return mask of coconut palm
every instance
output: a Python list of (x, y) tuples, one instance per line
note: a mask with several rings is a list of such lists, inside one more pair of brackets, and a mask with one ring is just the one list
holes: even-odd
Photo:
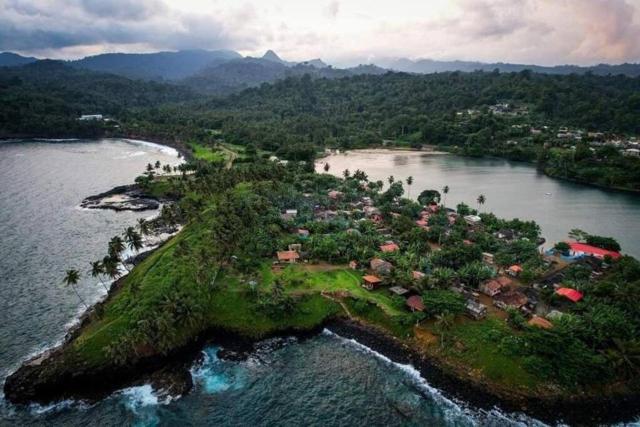
[(413, 183), (413, 178), (414, 177), (410, 176), (406, 179), (406, 181), (408, 188), (408, 195), (409, 199), (411, 197), (410, 194), (411, 187)]
[(148, 221), (144, 218), (139, 218), (138, 221), (138, 227), (142, 235), (148, 235), (150, 231)]
[(454, 315), (446, 311), (445, 311), (440, 314), (436, 316), (436, 320), (435, 324), (438, 330), (440, 337), (440, 346), (443, 348), (446, 335), (450, 330), (453, 326), (454, 320)]
[(125, 263), (121, 258), (121, 253), (125, 250), (125, 245), (123, 239), (119, 236), (114, 236), (110, 241), (108, 247), (108, 252), (110, 257), (117, 261), (121, 261), (124, 267), (129, 271)]
[(443, 206), (447, 207), (446, 206), (446, 196), (449, 192), (450, 189), (448, 185), (446, 185), (442, 188), (442, 192), (444, 196), (443, 199)]
[(103, 281), (102, 278), (103, 273), (104, 275), (104, 269), (103, 265), (101, 261), (95, 261), (90, 263), (91, 265), (90, 273), (92, 277), (100, 279), (99, 280), (99, 281), (108, 293), (108, 289), (106, 285)]
[(105, 256), (102, 261), (102, 267), (105, 275), (109, 276), (113, 280), (117, 279), (119, 275), (118, 264), (118, 260), (113, 258), (110, 256)]
[(343, 172), (343, 175), (345, 179), (349, 178), (350, 177), (350, 173), (349, 169), (345, 169)]
[(129, 248), (137, 253), (143, 246), (142, 239), (139, 233), (135, 229), (134, 227), (127, 227), (124, 234), (124, 240)]
[(325, 163), (324, 167), (324, 171), (327, 172), (329, 172), (330, 168), (330, 167), (329, 163)]
[(480, 207), (486, 202), (486, 197), (482, 194), (480, 194), (477, 199), (478, 207), (478, 211), (480, 211)]
[(74, 291), (81, 302), (87, 309), (88, 306), (79, 293), (76, 286), (80, 278), (80, 273), (76, 269), (70, 269), (66, 271), (65, 277), (63, 281), (66, 286), (70, 286)]
[(395, 179), (393, 175), (392, 175), (388, 177), (387, 180), (390, 186), (391, 185), (395, 182)]

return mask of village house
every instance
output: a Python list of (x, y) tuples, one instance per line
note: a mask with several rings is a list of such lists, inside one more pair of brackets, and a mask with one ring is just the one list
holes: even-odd
[(495, 237), (501, 240), (509, 241), (513, 241), (516, 237), (516, 233), (512, 230), (508, 229), (504, 229), (499, 231), (494, 234)]
[(466, 301), (468, 302), (465, 307), (466, 313), (468, 316), (476, 320), (480, 320), (487, 316), (487, 307), (483, 304), (471, 299)]
[(575, 303), (579, 302), (583, 298), (583, 294), (580, 292), (574, 289), (565, 287), (560, 287), (554, 292), (558, 295), (563, 297)]
[(494, 305), (502, 309), (512, 308), (515, 309), (519, 309), (528, 303), (528, 299), (526, 295), (516, 290), (509, 291), (503, 292), (495, 296), (493, 301)]
[(516, 264), (509, 267), (506, 272), (513, 277), (517, 277), (521, 274), (523, 270), (521, 266)]
[(482, 259), (484, 263), (490, 265), (494, 265), (494, 255), (490, 253), (486, 252), (483, 252), (482, 255)]
[(103, 119), (103, 115), (101, 114), (90, 114), (88, 115), (81, 115), (78, 119), (78, 120), (83, 121), (102, 121)]
[(335, 200), (341, 199), (344, 195), (344, 193), (336, 190), (330, 190), (327, 195), (330, 199)]
[(553, 328), (553, 324), (548, 320), (542, 317), (541, 317), (534, 315), (527, 323), (531, 326), (539, 327), (540, 328), (545, 329), (549, 329)]
[(399, 246), (393, 242), (389, 241), (379, 247), (381, 251), (381, 252), (386, 253), (394, 252), (399, 250)]
[(393, 269), (393, 265), (390, 263), (384, 260), (377, 258), (375, 258), (370, 261), (370, 269), (379, 274), (387, 275), (390, 274), (392, 269)]
[(410, 291), (400, 286), (394, 286), (390, 288), (389, 287), (389, 291), (396, 295), (401, 296), (402, 296), (408, 293)]
[(591, 256), (600, 259), (604, 259), (607, 255), (614, 259), (618, 259), (622, 256), (619, 252), (607, 250), (590, 245), (582, 243), (576, 242), (568, 242), (570, 248), (569, 252), (570, 256), (574, 257), (585, 256)]
[(366, 289), (371, 291), (379, 287), (382, 282), (382, 281), (379, 277), (372, 275), (365, 275), (362, 279), (363, 281), (362, 286)]
[(277, 258), (279, 263), (296, 263), (300, 256), (298, 252), (290, 250), (286, 251), (278, 251), (277, 254)]
[(482, 220), (481, 219), (479, 216), (475, 215), (468, 215), (464, 216), (464, 219), (469, 226), (476, 226), (480, 224)]
[(286, 221), (292, 221), (296, 218), (298, 213), (297, 209), (286, 209), (285, 212), (281, 214), (281, 218)]
[(302, 251), (302, 246), (300, 243), (296, 243), (294, 244), (289, 244), (288, 246), (288, 250), (291, 251), (299, 253)]
[(355, 270), (358, 268), (358, 264), (357, 261), (353, 260), (349, 262), (349, 268)]
[(299, 229), (298, 228), (297, 233), (299, 237), (304, 239), (308, 238), (310, 234), (309, 230), (303, 229)]
[(623, 151), (622, 154), (627, 157), (640, 157), (640, 149), (635, 148), (631, 148)]
[(426, 274), (420, 271), (414, 271), (416, 270), (412, 271), (412, 277), (415, 281), (419, 281), (423, 279), (426, 275)]
[(425, 307), (421, 297), (417, 295), (413, 295), (406, 300), (406, 304), (412, 312), (423, 312), (425, 309)]
[(497, 280), (493, 279), (485, 282), (480, 286), (480, 291), (489, 296), (493, 297), (503, 291), (508, 285), (504, 285)]
[(423, 229), (427, 230), (429, 229), (428, 224), (428, 220), (422, 219), (420, 219), (415, 221), (416, 225)]

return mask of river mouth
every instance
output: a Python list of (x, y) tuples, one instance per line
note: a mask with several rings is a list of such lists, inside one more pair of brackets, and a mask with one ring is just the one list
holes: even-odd
[[(493, 158), (471, 158), (433, 152), (383, 149), (367, 149), (328, 154), (316, 163), (316, 172), (324, 173), (325, 164), (329, 163), (329, 173), (340, 177), (347, 168), (351, 173), (358, 169), (367, 173), (370, 181), (382, 180), (387, 187), (389, 175), (404, 182), (405, 195), (415, 199), (424, 189), (435, 189), (439, 191), (445, 186), (451, 188), (445, 199), (447, 206), (455, 208), (458, 203), (465, 202), (473, 208), (478, 208), (476, 200), (480, 194), (486, 195), (486, 203), (480, 207), (481, 211), (492, 212), (501, 218), (519, 218), (523, 220), (534, 220), (540, 225), (548, 247), (558, 241), (565, 240), (570, 229), (579, 228), (593, 234), (613, 237), (620, 242), (623, 252), (636, 257), (640, 257), (640, 229), (636, 226), (640, 213), (640, 195), (609, 191), (547, 177), (532, 165)], [(413, 183), (410, 187), (406, 185), (406, 180), (411, 175)]]

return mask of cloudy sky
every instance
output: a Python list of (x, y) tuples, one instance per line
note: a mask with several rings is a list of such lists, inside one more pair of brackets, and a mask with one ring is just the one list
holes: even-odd
[(287, 60), (304, 60), (319, 57), (340, 66), (397, 57), (517, 62), (549, 65), (569, 63), (578, 64), (640, 62), (640, 0), (268, 0), (0, 0), (0, 51), (11, 51), (43, 57), (74, 58), (105, 52), (144, 52), (193, 48), (214, 49), (233, 49), (245, 54), (260, 55), (267, 49), (273, 49)]

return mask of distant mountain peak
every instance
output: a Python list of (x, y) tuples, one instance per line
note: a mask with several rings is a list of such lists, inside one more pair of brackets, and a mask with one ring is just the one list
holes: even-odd
[(274, 51), (270, 49), (263, 55), (262, 59), (268, 60), (270, 61), (283, 63), (284, 62)]

